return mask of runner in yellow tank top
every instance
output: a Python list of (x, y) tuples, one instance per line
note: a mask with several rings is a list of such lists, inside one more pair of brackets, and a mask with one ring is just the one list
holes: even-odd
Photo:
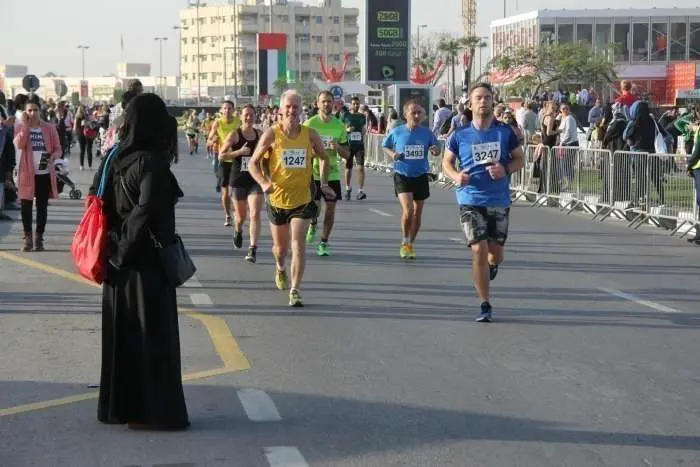
[(230, 101), (224, 101), (220, 110), (221, 118), (217, 119), (212, 126), (208, 134), (207, 146), (213, 150), (214, 154), (218, 154), (218, 163), (216, 171), (217, 175), (217, 190), (220, 189), (222, 206), (225, 212), (225, 226), (230, 227), (232, 224), (232, 204), (230, 183), (232, 163), (229, 155), (220, 153), (220, 150), (232, 132), (237, 130), (241, 125), (241, 121), (238, 117), (234, 116), (234, 104)]
[[(313, 157), (320, 158), (321, 182), (321, 189), (328, 198), (335, 195), (328, 185), (329, 160), (319, 135), (312, 129), (300, 126), (299, 119), (302, 98), (294, 91), (287, 91), (281, 96), (280, 103), (281, 121), (263, 134), (249, 164), (249, 170), (251, 175), (268, 195), (268, 212), (273, 240), (273, 253), (276, 262), (275, 283), (280, 290), (286, 289), (288, 280), (285, 265), (291, 237), (292, 254), (291, 271), (292, 278), (288, 305), (298, 307), (303, 306), (299, 290), (306, 262), (305, 235), (311, 220), (317, 215), (317, 205), (313, 202), (310, 190), (313, 166)], [(269, 162), (269, 178), (265, 177), (260, 166), (263, 159)]]

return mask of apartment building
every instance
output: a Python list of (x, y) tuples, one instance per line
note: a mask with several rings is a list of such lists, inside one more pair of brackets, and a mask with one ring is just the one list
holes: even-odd
[(358, 39), (358, 8), (342, 8), (341, 0), (318, 0), (309, 4), (276, 0), (270, 7), (269, 0), (230, 1), (226, 4), (194, 4), (180, 11), (180, 64), (182, 96), (186, 98), (198, 96), (221, 97), (225, 95), (240, 96), (250, 96), (254, 95), (258, 63), (256, 41), (258, 32), (287, 33), (287, 66), (289, 79), (307, 82), (320, 77), (320, 57), (329, 66), (341, 67), (345, 54), (349, 55), (351, 65), (356, 63), (359, 50)]

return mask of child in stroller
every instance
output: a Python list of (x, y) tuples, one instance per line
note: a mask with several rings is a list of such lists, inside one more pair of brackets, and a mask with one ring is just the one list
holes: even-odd
[(77, 200), (82, 198), (82, 192), (78, 189), (77, 189), (75, 184), (68, 175), (70, 171), (69, 166), (69, 161), (62, 158), (56, 160), (55, 164), (57, 179), (57, 189), (58, 193), (62, 193), (65, 185), (66, 186), (70, 187), (69, 198)]

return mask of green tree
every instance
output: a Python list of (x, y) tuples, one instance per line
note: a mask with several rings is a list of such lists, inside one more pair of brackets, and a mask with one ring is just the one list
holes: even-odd
[(280, 96), (285, 90), (287, 90), (289, 86), (286, 77), (282, 76), (277, 79), (273, 82), (273, 87), (274, 95)]
[(352, 66), (347, 72), (346, 78), (345, 79), (349, 81), (359, 81), (361, 78), (361, 68), (358, 66)]
[[(478, 37), (471, 36), (461, 37), (446, 38), (440, 41), (438, 45), (438, 50), (447, 56), (447, 62), (451, 70), (451, 95), (453, 101), (456, 97), (456, 87), (455, 70), (458, 58), (463, 52), (467, 51), (473, 56), (475, 50), (486, 46), (486, 43)], [(470, 66), (465, 72), (464, 84), (468, 87), (471, 74)]]
[(73, 92), (71, 95), (71, 102), (73, 106), (76, 106), (80, 104), (80, 93), (78, 92)]
[(583, 43), (553, 43), (545, 42), (536, 47), (516, 47), (508, 50), (503, 54), (492, 59), (492, 67), (501, 72), (514, 75), (513, 85), (526, 80), (523, 84), (528, 85), (534, 94), (544, 87), (555, 84), (564, 83), (578, 83), (600, 91), (606, 85), (617, 79), (612, 58), (614, 55), (612, 46), (597, 51)]
[(113, 95), (112, 99), (114, 104), (118, 104), (121, 102), (122, 96), (124, 92), (123, 89), (119, 88), (115, 88), (113, 91)]

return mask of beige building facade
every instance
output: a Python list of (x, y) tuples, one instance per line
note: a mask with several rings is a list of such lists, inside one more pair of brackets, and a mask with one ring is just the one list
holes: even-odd
[(299, 2), (278, 1), (272, 7), (259, 0), (249, 0), (222, 4), (209, 4), (184, 8), (180, 13), (180, 65), (182, 98), (194, 98), (200, 91), (202, 96), (216, 98), (226, 96), (242, 97), (251, 96), (255, 93), (258, 64), (256, 37), (259, 32), (285, 33), (287, 37), (287, 68), (290, 81), (310, 82), (315, 78), (321, 78), (320, 58), (329, 67), (341, 67), (346, 53), (349, 57), (348, 70), (356, 66), (359, 49), (358, 37), (359, 33), (358, 18), (359, 10), (354, 8), (342, 8), (340, 0), (317, 1), (310, 5)]

